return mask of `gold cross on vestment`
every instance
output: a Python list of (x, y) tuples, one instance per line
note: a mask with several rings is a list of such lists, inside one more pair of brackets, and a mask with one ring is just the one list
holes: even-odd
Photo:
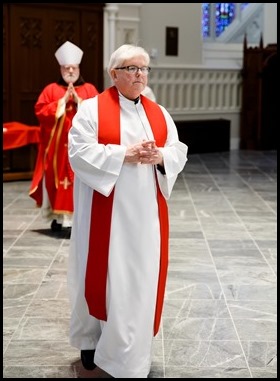
[(62, 184), (65, 190), (66, 189), (67, 189), (69, 185), (73, 184), (69, 181), (68, 183), (68, 179), (66, 176), (63, 181), (60, 181), (60, 184)]

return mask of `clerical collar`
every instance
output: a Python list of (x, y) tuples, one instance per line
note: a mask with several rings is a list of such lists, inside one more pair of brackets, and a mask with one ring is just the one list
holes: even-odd
[(139, 102), (140, 97), (139, 96), (133, 100), (135, 105)]

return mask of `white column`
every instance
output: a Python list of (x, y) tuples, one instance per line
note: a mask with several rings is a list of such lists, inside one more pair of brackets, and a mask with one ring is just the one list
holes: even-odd
[(104, 36), (107, 37), (107, 44), (105, 44), (104, 49), (104, 61), (105, 65), (106, 65), (111, 55), (115, 49), (116, 33), (116, 14), (119, 10), (118, 4), (114, 3), (106, 3), (105, 11), (106, 17), (106, 19), (104, 23), (105, 27)]

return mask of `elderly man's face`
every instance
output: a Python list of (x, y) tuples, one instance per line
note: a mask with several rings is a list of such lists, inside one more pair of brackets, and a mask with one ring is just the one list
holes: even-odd
[(133, 99), (137, 98), (144, 89), (147, 84), (148, 80), (148, 72), (149, 72), (147, 64), (145, 57), (139, 56), (128, 60), (124, 61), (121, 67), (113, 68), (112, 71), (112, 76), (114, 83), (118, 89), (123, 95), (129, 99)]
[(71, 83), (75, 83), (79, 77), (80, 73), (80, 70), (79, 65), (63, 65), (65, 66), (60, 66), (61, 74), (64, 80), (67, 84)]

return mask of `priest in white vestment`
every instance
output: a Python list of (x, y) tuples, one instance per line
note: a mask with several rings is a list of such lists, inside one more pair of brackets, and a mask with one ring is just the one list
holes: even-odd
[(187, 146), (179, 141), (177, 130), (172, 118), (166, 109), (141, 94), (147, 84), (150, 58), (143, 48), (131, 45), (123, 45), (112, 54), (107, 69), (112, 81), (112, 86), (92, 99), (84, 100), (74, 118), (69, 134), (69, 160), (74, 173), (74, 210), (69, 259), (68, 281), (71, 309), (70, 344), (80, 350), (83, 364), (88, 371), (81, 378), (147, 378), (150, 371), (153, 337), (159, 332), (168, 266), (168, 209), (167, 202), (178, 175), (183, 169), (187, 160)]

